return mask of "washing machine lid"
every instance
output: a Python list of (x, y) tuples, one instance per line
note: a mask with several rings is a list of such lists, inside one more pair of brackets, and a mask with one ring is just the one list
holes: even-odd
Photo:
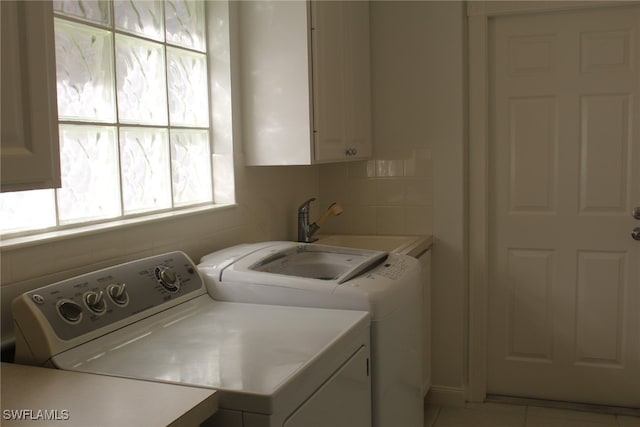
[(336, 363), (343, 361), (363, 346), (368, 346), (369, 318), (367, 312), (219, 302), (204, 295), (55, 356), (51, 360), (56, 367), (67, 370), (217, 389), (220, 393), (220, 407), (266, 414), (273, 414), (289, 410), (322, 384), (337, 368)]
[(244, 256), (238, 256), (219, 269), (221, 282), (230, 281), (237, 283), (249, 283), (279, 286), (292, 286), (299, 289), (306, 285), (314, 289), (323, 288), (330, 292), (337, 286), (370, 270), (382, 263), (388, 256), (387, 252), (291, 242), (274, 242), (270, 245), (264, 245), (255, 251), (250, 246)]

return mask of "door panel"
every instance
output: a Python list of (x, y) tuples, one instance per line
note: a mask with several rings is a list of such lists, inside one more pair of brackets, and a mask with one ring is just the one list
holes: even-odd
[(488, 335), (488, 393), (635, 407), (640, 407), (640, 242), (630, 238), (631, 229), (640, 225), (630, 214), (640, 200), (640, 5), (498, 17), (490, 23), (491, 90), (490, 95), (490, 269)]
[(576, 352), (575, 359), (577, 364), (611, 366), (622, 367), (623, 324), (624, 308), (625, 271), (627, 262), (627, 254), (623, 252), (578, 251), (578, 270), (576, 308)]
[(606, 94), (602, 95), (590, 95), (581, 97), (581, 121), (582, 125), (580, 147), (580, 203), (581, 213), (593, 212), (626, 214), (626, 208), (629, 204), (627, 199), (628, 179), (628, 166), (630, 137), (629, 133), (631, 120), (631, 100), (629, 95)]

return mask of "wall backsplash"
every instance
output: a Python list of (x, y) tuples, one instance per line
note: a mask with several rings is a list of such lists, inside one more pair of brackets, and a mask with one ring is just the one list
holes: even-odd
[(318, 208), (321, 213), (330, 203), (339, 202), (344, 208), (344, 214), (328, 221), (320, 232), (364, 234), (431, 234), (432, 202), (432, 165), (431, 150), (424, 148), (408, 149), (406, 153), (396, 153), (387, 156), (383, 154), (372, 160), (352, 163), (324, 165), (320, 168), (320, 204)]

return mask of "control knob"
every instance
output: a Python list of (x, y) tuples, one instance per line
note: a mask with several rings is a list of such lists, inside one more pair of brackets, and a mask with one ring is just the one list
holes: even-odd
[(118, 305), (123, 306), (127, 304), (129, 300), (128, 294), (126, 290), (126, 286), (125, 283), (121, 283), (117, 284), (112, 284), (107, 287), (107, 292), (110, 297), (112, 301)]
[(105, 312), (106, 308), (106, 304), (103, 291), (89, 291), (84, 295), (84, 300), (88, 308), (95, 313), (99, 314)]
[(77, 323), (81, 321), (83, 309), (80, 305), (70, 300), (61, 300), (57, 305), (58, 311), (62, 317), (66, 320), (71, 323)]
[(155, 272), (156, 278), (161, 285), (167, 290), (171, 292), (177, 292), (181, 286), (181, 282), (178, 276), (172, 268), (162, 265), (156, 267)]

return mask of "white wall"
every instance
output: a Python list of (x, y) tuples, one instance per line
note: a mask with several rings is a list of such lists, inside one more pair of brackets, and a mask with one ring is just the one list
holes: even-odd
[(429, 53), (431, 65), (425, 77), (429, 88), (429, 112), (426, 126), (428, 139), (432, 141), (434, 162), (434, 204), (437, 208), (433, 215), (434, 244), (433, 261), (433, 302), (434, 328), (433, 332), (434, 366), (434, 384), (453, 387), (464, 387), (466, 383), (467, 355), (467, 308), (468, 304), (467, 273), (467, 235), (466, 170), (465, 147), (466, 140), (465, 49), (465, 8), (463, 2), (429, 2), (426, 18), (428, 29), (424, 42)]
[(321, 166), (320, 171), (320, 190), (322, 207), (336, 200), (345, 206), (345, 214), (330, 220), (322, 231), (393, 234), (433, 234), (433, 368), (433, 384), (462, 395), (466, 383), (467, 319), (465, 200), (465, 171), (464, 146), (465, 142), (464, 7), (463, 2), (423, 2), (373, 1), (371, 7), (374, 159), (368, 162)]

